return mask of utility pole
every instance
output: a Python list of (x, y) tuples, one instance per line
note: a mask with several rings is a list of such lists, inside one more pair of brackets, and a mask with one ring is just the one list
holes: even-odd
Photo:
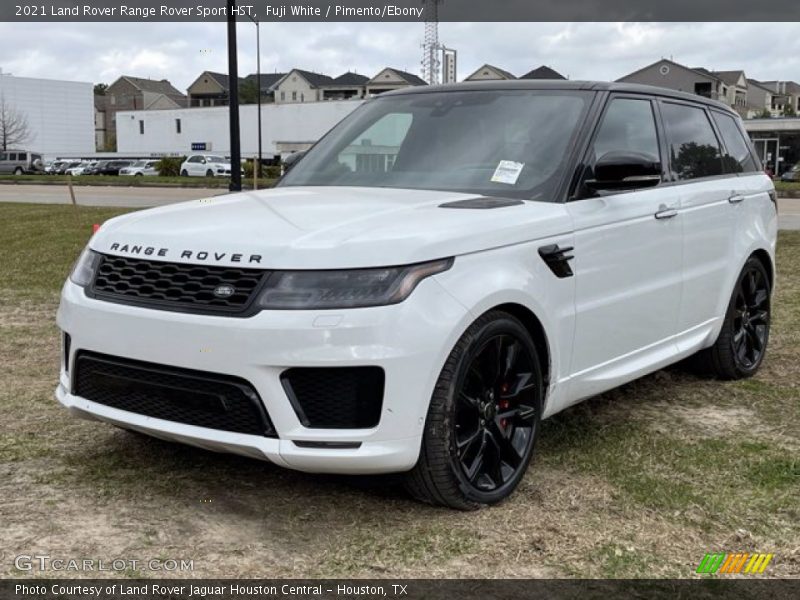
[(237, 44), (236, 29), (237, 25), (236, 18), (236, 0), (227, 0), (228, 63), (230, 88), (229, 93), (229, 108), (231, 164), (231, 176), (229, 189), (232, 193), (242, 191), (240, 132), (239, 105)]
[(250, 16), (251, 21), (255, 24), (257, 35), (257, 80), (258, 94), (257, 107), (258, 113), (257, 117), (258, 137), (258, 163), (256, 167), (254, 164), (254, 172), (258, 173), (257, 178), (261, 178), (261, 167), (263, 163), (262, 144), (262, 89), (260, 51), (260, 24), (258, 20)]

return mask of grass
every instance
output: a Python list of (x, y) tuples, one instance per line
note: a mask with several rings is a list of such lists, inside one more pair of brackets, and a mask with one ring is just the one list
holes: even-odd
[[(228, 188), (230, 179), (226, 177), (172, 177), (150, 176), (113, 176), (87, 175), (71, 177), (74, 186), (109, 186), (132, 187), (171, 187)], [(13, 184), (66, 185), (70, 178), (69, 176), (55, 175), (1, 175), (0, 184)], [(260, 179), (258, 187), (269, 187), (274, 183), (275, 179)], [(252, 179), (243, 179), (243, 188), (252, 187)]]
[(775, 181), (774, 183), (776, 190), (779, 194), (784, 195), (787, 197), (800, 197), (800, 181), (794, 182)]
[[(195, 577), (265, 576), (462, 577), (692, 577), (702, 556), (710, 551), (775, 553), (766, 576), (800, 577), (800, 461), (800, 232), (781, 232), (778, 253), (778, 280), (768, 358), (757, 377), (736, 383), (700, 379), (675, 366), (566, 410), (545, 422), (534, 465), (511, 500), (491, 509), (465, 514), (418, 505), (384, 479), (358, 479), (300, 474), (236, 456), (216, 454), (124, 432), (104, 424), (73, 419), (52, 399), (59, 361), (58, 333), (53, 321), (61, 284), (95, 224), (124, 211), (115, 209), (4, 204), (0, 208), (3, 256), (0, 266), (0, 362), (4, 367), (0, 395), (4, 423), (0, 435), (0, 544), (8, 554), (44, 552), (52, 556), (163, 557), (195, 559)], [(4, 575), (15, 575), (11, 563), (2, 563)]]

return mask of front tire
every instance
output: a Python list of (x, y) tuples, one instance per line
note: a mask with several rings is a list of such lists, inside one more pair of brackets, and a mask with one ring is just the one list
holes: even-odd
[(771, 315), (771, 286), (769, 276), (761, 260), (750, 256), (738, 278), (732, 294), (720, 334), (714, 345), (698, 353), (694, 358), (695, 367), (702, 373), (728, 380), (733, 380), (751, 377), (757, 372), (765, 356), (769, 335)]
[(206, 175), (207, 178), (212, 178), (214, 177), (214, 173), (211, 169), (207, 170)]
[(440, 374), (429, 407), (419, 461), (406, 476), (406, 488), (415, 498), (428, 503), (463, 510), (472, 510), (504, 500), (517, 488), (531, 459), (540, 424), (543, 393), (543, 380), (535, 343), (522, 323), (510, 314), (492, 310), (476, 320), (457, 342)]
[(184, 177), (188, 177), (189, 175), (187, 170), (185, 169), (181, 171), (181, 176)]
[(16, 176), (20, 176), (24, 174), (24, 170), (18, 167), (14, 170), (14, 173), (12, 173)]

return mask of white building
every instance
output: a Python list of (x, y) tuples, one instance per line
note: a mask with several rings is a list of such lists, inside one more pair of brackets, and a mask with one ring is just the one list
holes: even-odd
[[(205, 107), (197, 108), (119, 112), (117, 116), (117, 145), (119, 153), (131, 155), (184, 155), (194, 152), (230, 153), (229, 120), (229, 107)], [(361, 104), (360, 100), (346, 100), (295, 104), (267, 104), (262, 106), (262, 137), (264, 158), (305, 149)], [(242, 105), (240, 109), (241, 150), (243, 158), (257, 156), (258, 150), (257, 105)]]
[(92, 83), (26, 78), (0, 74), (0, 93), (16, 112), (23, 115), (27, 120), (31, 134), (30, 138), (21, 149), (41, 153), (47, 158), (54, 158), (63, 155), (81, 155), (90, 154), (95, 151), (95, 134), (93, 88)]

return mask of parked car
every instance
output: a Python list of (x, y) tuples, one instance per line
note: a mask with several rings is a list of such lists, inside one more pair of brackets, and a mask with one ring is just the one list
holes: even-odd
[(210, 177), (223, 177), (231, 175), (231, 165), (229, 161), (218, 155), (199, 154), (190, 156), (181, 165), (180, 170), (181, 176)]
[(781, 175), (781, 181), (788, 182), (800, 182), (800, 164), (797, 164), (789, 170), (785, 172)]
[(64, 287), (58, 317), (64, 355), (55, 397), (73, 413), (162, 438), (263, 459), (300, 471), (354, 474), (402, 473), (410, 493), (423, 501), (466, 510), (502, 501), (518, 486), (530, 462), (542, 420), (585, 399), (689, 357), (701, 372), (722, 379), (742, 379), (756, 374), (768, 349), (777, 229), (776, 189), (761, 168), (739, 116), (724, 104), (692, 94), (633, 84), (522, 80), (399, 90), (368, 100), (317, 143), (274, 188), (122, 215), (93, 235)]
[(97, 167), (93, 170), (92, 174), (99, 175), (107, 175), (116, 176), (120, 174), (120, 170), (130, 166), (133, 161), (125, 160), (110, 160), (97, 165)]
[(160, 161), (156, 160), (152, 160), (150, 161), (136, 161), (127, 167), (120, 169), (119, 174), (121, 176), (157, 176), (159, 173), (157, 168)]
[(78, 165), (66, 169), (65, 174), (76, 176), (86, 175), (91, 174), (94, 167), (97, 163), (90, 161), (82, 161)]
[(44, 166), (41, 154), (18, 150), (8, 150), (6, 151), (0, 151), (0, 175), (5, 174), (23, 175), (24, 174), (40, 174), (44, 173)]
[(65, 175), (68, 171), (77, 167), (81, 165), (83, 161), (65, 161), (60, 165), (58, 169), (53, 172), (56, 174), (61, 175)]

